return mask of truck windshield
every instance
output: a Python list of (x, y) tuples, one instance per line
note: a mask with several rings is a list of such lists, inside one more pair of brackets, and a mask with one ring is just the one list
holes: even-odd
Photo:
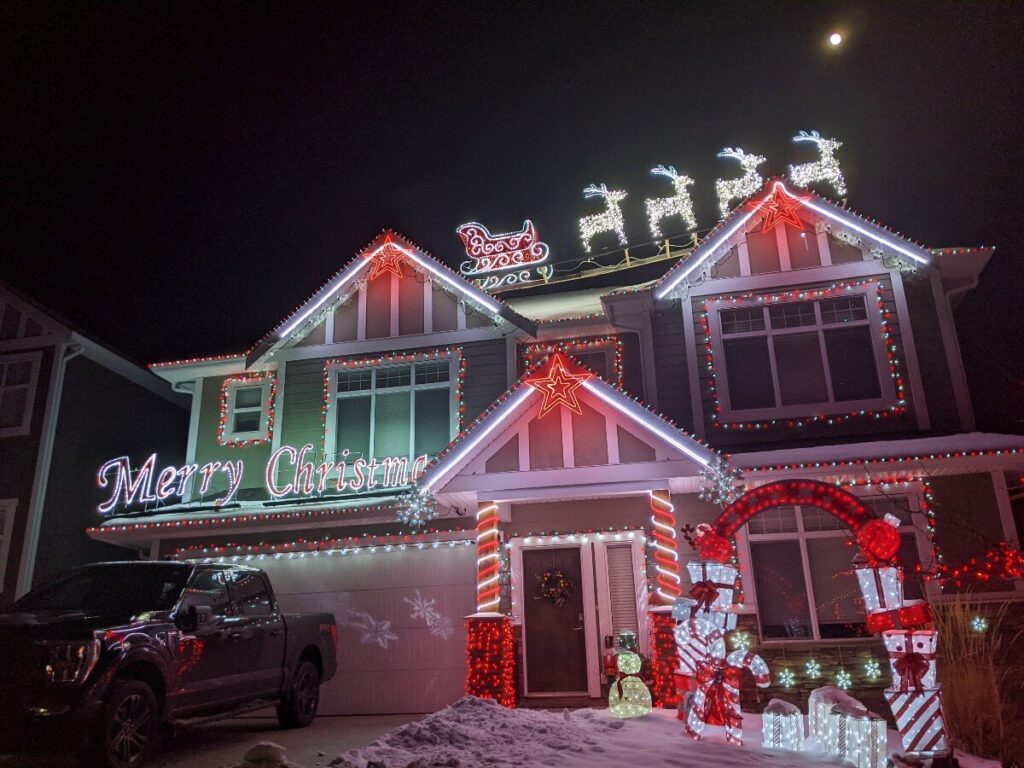
[(6, 610), (10, 612), (77, 611), (130, 617), (146, 611), (169, 610), (174, 607), (191, 569), (180, 564), (168, 563), (112, 563), (86, 566), (72, 570), (39, 587), (13, 603)]

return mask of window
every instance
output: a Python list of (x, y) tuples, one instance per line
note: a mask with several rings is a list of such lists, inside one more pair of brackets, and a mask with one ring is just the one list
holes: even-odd
[(230, 582), (230, 592), (238, 615), (245, 616), (266, 616), (273, 613), (269, 591), (263, 578), (260, 574), (249, 571), (235, 571)]
[(335, 427), (328, 430), (326, 441), (327, 459), (347, 462), (346, 473), (354, 472), (353, 462), (358, 459), (409, 458), (411, 464), (420, 455), (434, 456), (447, 446), (454, 435), (458, 411), (453, 400), (451, 383), (453, 367), (458, 364), (456, 357), (446, 357), (396, 365), (361, 368), (335, 368), (331, 379), (334, 390), (327, 421)]
[[(839, 639), (866, 636), (862, 600), (853, 567), (853, 559), (858, 551), (849, 529), (835, 517), (817, 507), (779, 507), (765, 512), (750, 520), (746, 526), (761, 635), (764, 640), (805, 639)], [(913, 575), (914, 566), (919, 562), (914, 515), (908, 497), (883, 497), (862, 500), (879, 518), (889, 512), (900, 518), (903, 543), (899, 555), (905, 574), (904, 590), (906, 599), (918, 599), (924, 596), (919, 582)]]
[(31, 421), (41, 357), (41, 351), (0, 356), (0, 437), (24, 436), (31, 432)]
[(875, 409), (896, 404), (896, 395), (888, 378), (881, 380), (879, 361), (884, 352), (879, 321), (869, 314), (864, 293), (833, 298), (723, 308), (718, 312), (719, 334), (715, 341), (715, 353), (724, 363), (722, 392), (729, 397), (722, 410), (726, 413), (737, 412), (737, 417), (750, 418), (806, 415), (821, 406), (835, 406), (838, 410)]
[(229, 377), (224, 382), (221, 394), (221, 421), (219, 439), (220, 445), (233, 446), (255, 444), (266, 442), (271, 438), (273, 425), (273, 410), (275, 394), (275, 382), (273, 372), (262, 374), (248, 374), (236, 377)]
[(218, 569), (200, 569), (194, 573), (182, 596), (179, 608), (182, 612), (186, 611), (192, 606), (196, 606), (197, 612), (201, 608), (212, 616), (226, 616), (231, 615), (231, 604), (227, 584), (229, 571)]

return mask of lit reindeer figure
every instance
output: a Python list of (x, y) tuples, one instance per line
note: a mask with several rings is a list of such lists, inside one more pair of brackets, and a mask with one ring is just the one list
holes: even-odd
[(754, 154), (748, 155), (743, 149), (725, 147), (717, 156), (721, 158), (732, 158), (738, 160), (745, 174), (737, 179), (716, 179), (715, 187), (719, 202), (720, 211), (723, 218), (728, 215), (731, 201), (738, 198), (744, 199), (755, 193), (763, 183), (763, 178), (755, 168), (766, 161), (766, 157)]
[(664, 176), (672, 181), (675, 191), (675, 195), (671, 197), (646, 199), (645, 204), (651, 233), (654, 240), (663, 237), (659, 222), (664, 218), (674, 215), (679, 215), (689, 230), (696, 229), (697, 225), (690, 195), (687, 187), (694, 183), (692, 179), (687, 176), (678, 174), (674, 166), (659, 165), (650, 170), (650, 174)]
[(831, 184), (839, 196), (845, 196), (847, 192), (845, 180), (835, 155), (842, 143), (835, 139), (822, 138), (817, 131), (807, 132), (802, 130), (793, 138), (793, 142), (812, 142), (817, 145), (820, 156), (820, 160), (793, 166), (789, 166), (789, 177), (794, 184), (804, 187), (815, 181), (822, 181)]
[(591, 184), (582, 191), (586, 199), (597, 197), (605, 199), (606, 208), (603, 212), (584, 217), (579, 220), (581, 238), (586, 252), (591, 252), (590, 242), (595, 235), (605, 232), (613, 231), (617, 234), (619, 243), (624, 246), (628, 244), (624, 231), (624, 219), (619, 203), (627, 196), (627, 192), (618, 190), (608, 190), (606, 184), (595, 185)]

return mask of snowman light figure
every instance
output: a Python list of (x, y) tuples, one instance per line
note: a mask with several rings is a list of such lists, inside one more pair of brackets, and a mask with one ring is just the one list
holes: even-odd
[(642, 680), (636, 676), (640, 671), (642, 662), (639, 655), (625, 650), (617, 655), (618, 678), (612, 683), (609, 693), (609, 711), (612, 717), (627, 719), (638, 718), (650, 712), (652, 708), (652, 698), (649, 690)]

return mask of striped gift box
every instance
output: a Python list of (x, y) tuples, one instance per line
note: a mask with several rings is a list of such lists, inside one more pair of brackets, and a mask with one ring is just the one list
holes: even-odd
[(900, 732), (904, 748), (908, 752), (925, 756), (940, 755), (948, 752), (948, 744), (942, 708), (941, 687), (905, 692), (890, 688), (883, 691), (884, 696), (892, 711)]

